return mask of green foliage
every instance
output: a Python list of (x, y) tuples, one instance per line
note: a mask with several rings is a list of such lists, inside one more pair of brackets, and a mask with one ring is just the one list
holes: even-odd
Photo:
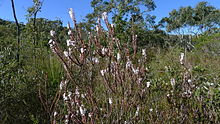
[(59, 37), (58, 36), (59, 40), (64, 40), (66, 39), (65, 34), (66, 34), (65, 29), (66, 28), (62, 27), (62, 22), (59, 20), (50, 21), (50, 20), (43, 18), (38, 18), (35, 20), (36, 25), (36, 29), (34, 29), (33, 24), (34, 19), (32, 18), (31, 17), (29, 21), (25, 26), (25, 30), (24, 28), (23, 34), (25, 37), (26, 42), (24, 44), (27, 42), (29, 43), (33, 43), (34, 45), (34, 39), (35, 37), (37, 46), (43, 47), (48, 46), (49, 36), (48, 38), (50, 30), (54, 30), (58, 32), (60, 36)]
[(27, 10), (28, 14), (26, 16), (29, 18), (33, 16), (36, 18), (37, 13), (40, 11), (41, 11), (42, 3), (44, 3), (39, 0), (33, 0), (33, 6), (28, 8)]
[[(179, 55), (182, 50), (175, 48), (157, 55), (155, 59), (149, 64), (149, 68), (152, 72), (152, 79), (156, 83), (155, 86), (159, 89), (155, 93), (161, 92), (162, 96), (158, 94), (156, 98), (160, 98), (156, 106), (162, 105), (164, 109), (157, 110), (163, 113), (162, 117), (166, 117), (162, 119), (167, 123), (170, 122), (174, 123), (178, 123), (182, 120), (184, 115), (187, 114), (187, 117), (185, 116), (188, 120), (183, 121), (186, 122), (192, 122), (199, 123), (197, 122), (207, 123), (211, 122), (215, 123), (219, 123), (219, 109), (220, 111), (219, 105), (218, 96), (220, 84), (219, 83), (219, 78), (220, 67), (217, 63), (220, 61), (219, 57), (215, 57), (208, 53), (204, 53), (198, 50), (191, 53), (187, 53), (187, 67), (191, 70), (190, 74), (191, 82), (194, 85), (192, 89), (192, 96), (188, 98), (181, 97), (184, 90), (184, 67), (179, 64)], [(171, 79), (175, 79), (175, 84), (173, 87), (171, 84)], [(167, 100), (165, 103), (162, 98), (166, 98)], [(168, 119), (169, 116), (173, 118)]]
[[(0, 90), (0, 105), (1, 103), (0, 121), (1, 123), (12, 124), (16, 123), (20, 124), (27, 123), (49, 123), (49, 119), (48, 114), (44, 109), (39, 98), (39, 88), (44, 87), (46, 82), (48, 86), (49, 92), (45, 93), (49, 96), (54, 95), (55, 90), (58, 83), (61, 79), (60, 75), (62, 74), (61, 66), (51, 54), (48, 50), (48, 37), (51, 27), (59, 32), (63, 32), (60, 21), (51, 21), (44, 19), (37, 19), (38, 32), (40, 36), (38, 40), (39, 41), (38, 45), (33, 45), (32, 41), (33, 35), (31, 24), (22, 25), (22, 42), (20, 52), (20, 62), (16, 62), (16, 50), (17, 46), (16, 37), (16, 27), (14, 23), (9, 21), (1, 20), (0, 31)], [(63, 38), (61, 34), (60, 36), (61, 40)]]
[[(113, 23), (117, 22), (119, 17), (125, 21), (133, 20), (135, 23), (136, 21), (134, 20), (139, 20), (138, 19), (134, 17), (143, 18), (143, 16), (144, 12), (149, 11), (150, 11), (154, 10), (156, 6), (154, 2), (151, 0), (128, 0), (124, 1), (120, 0), (113, 0), (115, 1), (109, 0), (94, 0), (91, 2), (91, 6), (94, 8), (94, 12), (89, 15), (88, 18), (89, 19), (98, 19), (94, 17), (101, 17), (101, 16), (103, 12), (107, 12), (112, 14)], [(140, 9), (140, 6), (143, 6), (144, 8), (145, 9)], [(133, 18), (131, 18), (129, 20), (129, 16)]]
[[(92, 0), (91, 5), (94, 9), (95, 10), (91, 13), (87, 15), (87, 23), (92, 24), (96, 24), (97, 18), (102, 18), (102, 14), (103, 12), (107, 12), (109, 17), (111, 17), (111, 21), (114, 23), (115, 29), (115, 33), (116, 37), (125, 42), (130, 41), (130, 38), (126, 36), (130, 36), (133, 33), (137, 34), (142, 32), (132, 32), (133, 28), (138, 29), (135, 31), (142, 31), (147, 32), (147, 29), (150, 29), (154, 26), (151, 24), (155, 23), (154, 21), (156, 16), (152, 16), (146, 13), (153, 10), (157, 7), (156, 6), (153, 0), (125, 0), (127, 1), (119, 0)], [(140, 41), (143, 42), (147, 42), (149, 41), (143, 40)]]
[(206, 53), (209, 53), (215, 56), (220, 54), (220, 33), (216, 33), (208, 36), (207, 35), (203, 35), (197, 38), (196, 36), (193, 40), (194, 41), (196, 45), (195, 46), (196, 48), (202, 50)]
[(202, 33), (205, 31), (209, 30), (210, 28), (219, 27), (220, 12), (219, 9), (216, 8), (210, 5), (209, 6), (207, 2), (201, 2), (197, 4), (195, 8), (190, 7), (192, 6), (182, 7), (177, 10), (176, 9), (172, 10), (169, 14), (169, 17), (166, 17), (161, 20), (161, 23), (166, 23), (166, 28), (168, 32), (175, 31), (179, 32), (177, 33), (190, 34), (195, 34)]

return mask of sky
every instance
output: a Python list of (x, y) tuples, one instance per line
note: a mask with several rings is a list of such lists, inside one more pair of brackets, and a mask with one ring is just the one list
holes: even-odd
[[(43, 6), (41, 12), (39, 12), (37, 16), (39, 17), (46, 18), (52, 20), (60, 19), (64, 24), (65, 26), (69, 20), (70, 21), (72, 20), (69, 18), (68, 9), (72, 7), (76, 15), (76, 19), (79, 21), (83, 21), (81, 20), (89, 13), (93, 10), (90, 6), (90, 2), (93, 0), (44, 0)], [(157, 8), (152, 12), (151, 13), (152, 15), (156, 15), (156, 21), (158, 21), (162, 18), (168, 16), (169, 12), (173, 10), (173, 9), (177, 9), (182, 6), (189, 6), (189, 5), (194, 7), (197, 3), (203, 1), (201, 0), (154, 0), (156, 4)], [(27, 8), (31, 6), (32, 4), (32, 0), (14, 0), (15, 4), (16, 11), (17, 17), (19, 22), (23, 22), (26, 23), (27, 21), (25, 16), (27, 13)], [(12, 21), (14, 20), (12, 11), (11, 7), (11, 3), (10, 0), (0, 0), (0, 18)], [(220, 0), (206, 0), (209, 4), (214, 6), (220, 9)]]

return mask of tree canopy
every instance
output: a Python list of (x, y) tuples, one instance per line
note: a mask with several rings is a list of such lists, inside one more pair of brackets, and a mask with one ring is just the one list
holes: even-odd
[(169, 13), (169, 17), (166, 17), (161, 20), (161, 23), (165, 23), (166, 30), (169, 32), (174, 31), (183, 32), (181, 33), (195, 34), (202, 33), (212, 28), (219, 28), (220, 24), (220, 10), (210, 5), (206, 2), (199, 2), (194, 8), (190, 6), (184, 7), (182, 7), (177, 10), (175, 9), (173, 10)]

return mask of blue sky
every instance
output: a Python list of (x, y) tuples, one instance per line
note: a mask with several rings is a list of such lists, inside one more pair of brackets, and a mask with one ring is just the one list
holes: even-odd
[[(73, 8), (76, 14), (76, 18), (80, 21), (85, 17), (87, 13), (92, 12), (92, 7), (91, 9), (90, 4), (91, 0), (44, 0), (42, 11), (38, 14), (38, 18), (39, 17), (47, 18), (52, 20), (59, 19), (63, 21), (63, 22), (65, 26), (69, 20), (70, 22), (70, 19), (68, 13), (68, 8)], [(194, 6), (199, 2), (203, 0), (154, 0), (157, 6), (157, 8), (152, 12), (150, 13), (157, 16), (157, 21), (164, 17), (168, 16), (169, 12), (173, 10), (173, 9), (177, 9), (182, 6), (187, 6), (189, 5)], [(27, 13), (26, 9), (32, 5), (32, 0), (14, 0), (17, 14), (19, 22), (26, 22), (26, 18), (24, 15), (28, 14)], [(13, 20), (13, 16), (11, 6), (10, 0), (0, 0), (0, 18), (6, 19), (9, 20)], [(218, 8), (220, 8), (220, 0), (205, 0), (211, 4), (212, 5)]]

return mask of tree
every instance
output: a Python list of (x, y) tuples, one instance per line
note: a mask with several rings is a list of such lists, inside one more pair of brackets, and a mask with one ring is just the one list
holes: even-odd
[(220, 10), (214, 7), (215, 6), (208, 5), (208, 3), (206, 2), (202, 2), (198, 3), (196, 7), (194, 9), (194, 18), (193, 16), (195, 24), (198, 28), (199, 28), (201, 33), (205, 33), (203, 32), (210, 30), (208, 29), (217, 28), (215, 27), (219, 28), (220, 24)]
[(19, 63), (19, 59), (20, 53), (19, 54), (20, 48), (20, 28), (19, 23), (17, 19), (15, 8), (14, 4), (14, 0), (11, 0), (11, 4), (13, 12), (13, 15), (16, 23), (17, 29), (17, 45), (18, 43), (17, 48), (17, 60)]
[(190, 7), (192, 6), (182, 7), (177, 10), (175, 9), (170, 12), (168, 17), (163, 18), (163, 19), (159, 22), (165, 26), (167, 31), (177, 35), (179, 37), (180, 41), (179, 43), (183, 45), (185, 48), (190, 49), (193, 47), (191, 43), (192, 35), (196, 35), (201, 34), (208, 31), (209, 30), (214, 28), (218, 28), (220, 25), (219, 21), (220, 19), (220, 10), (210, 5), (209, 6), (207, 2), (201, 2), (197, 4), (195, 8)]
[(35, 35), (34, 36), (33, 41), (34, 45), (36, 43), (37, 35), (38, 35), (36, 31), (36, 23), (37, 13), (40, 12), (42, 5), (43, 2), (42, 2), (38, 0), (33, 0), (33, 4), (34, 3), (32, 7), (29, 7), (27, 11), (28, 11), (28, 14), (26, 16), (29, 18), (33, 17), (33, 31)]
[(201, 2), (197, 4), (195, 8), (190, 7), (192, 6), (182, 7), (177, 10), (176, 9), (172, 10), (169, 14), (169, 17), (166, 17), (161, 20), (160, 23), (164, 23), (168, 32), (170, 32), (174, 31), (175, 33), (188, 34), (196, 34), (194, 35), (200, 34), (212, 28), (215, 28), (220, 26), (220, 10), (210, 5), (209, 6), (207, 2)]
[[(148, 12), (153, 11), (156, 7), (156, 6), (153, 0), (92, 0), (91, 3), (92, 8), (94, 9), (92, 13), (91, 13), (86, 16), (88, 27), (94, 27), (94, 24), (98, 24), (97, 23), (98, 18), (102, 18), (102, 14), (105, 12), (108, 13), (109, 18), (112, 23), (114, 24), (116, 37), (123, 41), (124, 42), (128, 42), (132, 41), (132, 35), (133, 34), (140, 34), (141, 32), (137, 33), (136, 31), (142, 31), (147, 32), (148, 28), (149, 30), (153, 21), (154, 22), (155, 17), (150, 15)], [(146, 42), (141, 39), (137, 42)]]
[[(111, 17), (113, 23), (116, 24), (123, 24), (123, 23), (131, 21), (135, 23), (142, 22), (146, 19), (143, 18), (147, 18), (146, 15), (148, 16), (150, 16), (145, 13), (154, 10), (156, 6), (153, 0), (112, 0), (93, 0), (91, 3), (91, 5), (94, 10), (93, 12), (87, 15), (87, 17), (88, 21), (93, 23), (94, 24), (96, 22), (97, 18), (101, 18), (102, 13), (105, 12), (109, 13), (109, 14)], [(144, 6), (143, 7), (141, 10), (140, 6)]]

